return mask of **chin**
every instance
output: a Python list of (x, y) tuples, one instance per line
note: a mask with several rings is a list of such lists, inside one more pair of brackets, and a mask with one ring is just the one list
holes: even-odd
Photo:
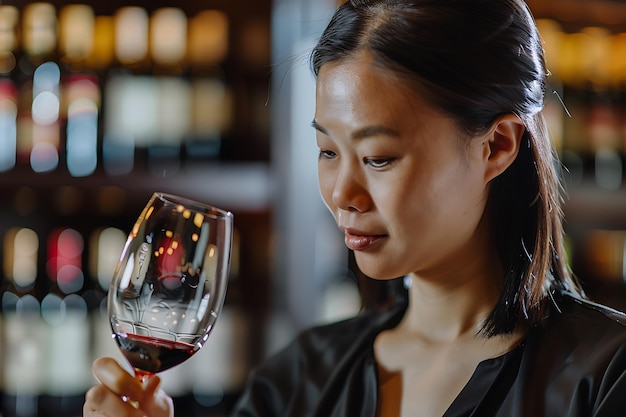
[(371, 276), (366, 274), (369, 278), (380, 281), (387, 281), (396, 279), (403, 276), (405, 275), (385, 275)]
[(376, 280), (384, 281), (389, 280), (395, 279), (402, 276), (407, 275), (394, 270), (384, 270), (380, 268), (380, 265), (374, 265), (370, 266), (365, 262), (360, 262), (357, 258), (356, 262), (360, 272), (370, 278)]
[(354, 252), (354, 259), (359, 270), (364, 275), (370, 278), (381, 281), (387, 281), (406, 275), (408, 272), (399, 269), (397, 264), (390, 264), (388, 259), (383, 258), (379, 255), (374, 255), (361, 252)]

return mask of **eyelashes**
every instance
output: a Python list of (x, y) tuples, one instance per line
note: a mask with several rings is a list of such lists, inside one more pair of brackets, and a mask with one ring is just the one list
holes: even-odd
[(392, 165), (396, 160), (396, 158), (364, 158), (364, 160), (363, 160), (365, 164), (371, 166), (372, 168), (381, 169), (386, 168)]
[(318, 160), (327, 159), (333, 159), (337, 156), (336, 155), (333, 151), (322, 149), (320, 149), (318, 153)]
[[(364, 157), (362, 160), (363, 164), (377, 170), (381, 170), (390, 167), (399, 159), (394, 157), (378, 157), (374, 158), (370, 157)], [(333, 151), (326, 149), (319, 149), (318, 156), (318, 160), (332, 160), (336, 158), (337, 154)]]

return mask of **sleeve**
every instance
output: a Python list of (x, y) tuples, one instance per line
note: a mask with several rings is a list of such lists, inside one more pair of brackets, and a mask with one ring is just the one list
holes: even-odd
[(624, 344), (615, 353), (608, 366), (600, 384), (597, 400), (592, 415), (594, 417), (623, 417), (626, 413), (626, 344)]

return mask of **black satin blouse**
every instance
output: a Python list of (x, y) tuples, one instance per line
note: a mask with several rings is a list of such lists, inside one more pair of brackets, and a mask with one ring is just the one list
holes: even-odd
[[(561, 295), (548, 310), (545, 319), (528, 333), (523, 343), (513, 350), (499, 357), (481, 362), (467, 384), (442, 417), (591, 417), (626, 417), (626, 316), (602, 306)], [(376, 417), (378, 396), (378, 379), (373, 347), (374, 338), (381, 330), (395, 326), (404, 313), (404, 307), (383, 314), (365, 313), (354, 318), (330, 325), (313, 328), (304, 332), (284, 350), (269, 359), (251, 374), (244, 392), (231, 415), (238, 417)]]

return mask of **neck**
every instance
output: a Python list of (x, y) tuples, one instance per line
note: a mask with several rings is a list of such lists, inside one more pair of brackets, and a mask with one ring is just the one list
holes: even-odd
[(502, 286), (502, 275), (498, 273), (485, 274), (484, 268), (481, 273), (473, 273), (429, 279), (413, 274), (411, 276), (411, 287), (409, 291), (409, 307), (402, 324), (407, 331), (419, 333), (422, 337), (434, 341), (451, 341), (465, 337), (474, 337), (480, 330), (485, 320), (491, 312), (497, 302)]

